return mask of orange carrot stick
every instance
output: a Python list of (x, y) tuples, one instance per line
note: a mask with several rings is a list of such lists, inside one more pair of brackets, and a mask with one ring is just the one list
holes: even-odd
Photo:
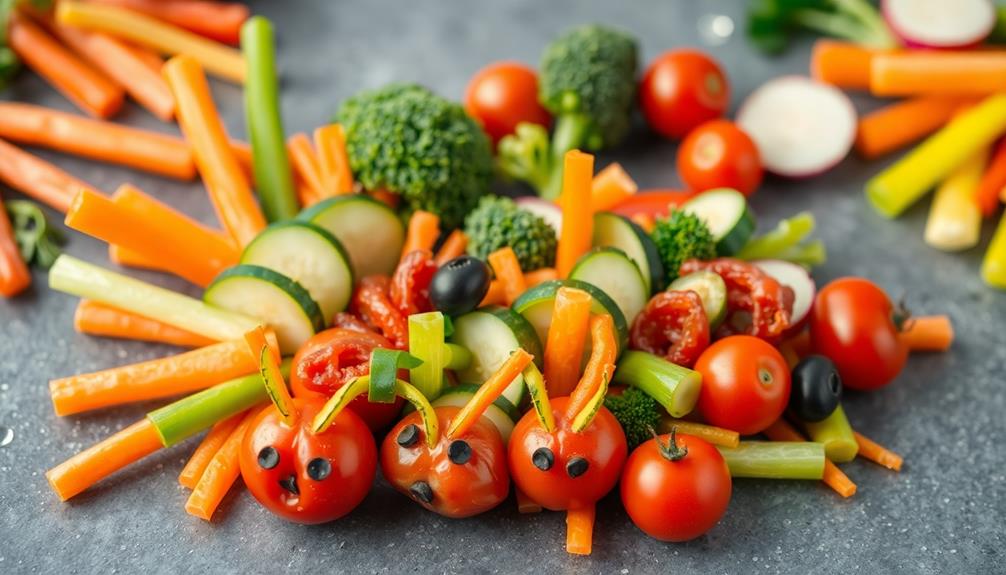
[(252, 421), (261, 410), (250, 410), (217, 451), (203, 472), (186, 503), (185, 509), (190, 514), (207, 521), (211, 520), (213, 514), (240, 474), (239, 459), (240, 447), (246, 432), (250, 426)]
[(672, 429), (676, 429), (676, 433), (690, 435), (704, 440), (714, 445), (732, 448), (738, 447), (740, 442), (739, 432), (705, 424), (670, 418), (663, 418), (660, 423), (660, 433), (670, 433)]
[(617, 352), (613, 320), (609, 314), (600, 314), (591, 317), (589, 325), (592, 347), (590, 356), (582, 376), (573, 391), (565, 412), (571, 417), (579, 414), (595, 395), (602, 384), (605, 377), (613, 370)]
[(925, 316), (913, 317), (909, 320), (907, 329), (900, 334), (902, 341), (906, 342), (911, 351), (947, 351), (953, 343), (954, 331), (950, 317), (943, 315), (937, 316)]
[(257, 372), (259, 361), (251, 356), (244, 341), (235, 340), (217, 343), (172, 356), (91, 373), (49, 381), (50, 392), (56, 414), (62, 416), (118, 405), (168, 397), (204, 389), (224, 381)]
[(198, 34), (222, 42), (234, 44), (239, 42), (241, 25), (249, 18), (249, 9), (245, 4), (198, 0), (89, 0), (90, 2), (115, 6), (139, 12)]
[(55, 166), (0, 139), (0, 181), (20, 192), (61, 212), (66, 212), (78, 192), (82, 189), (93, 190), (91, 186), (64, 172)]
[(148, 48), (131, 43), (122, 42), (124, 46), (133, 52), (135, 58), (142, 62), (152, 71), (156, 73), (163, 79), (161, 72), (164, 62), (163, 58), (157, 53)]
[(202, 347), (214, 344), (214, 340), (126, 311), (98, 302), (84, 299), (79, 302), (74, 315), (74, 326), (77, 332), (92, 335), (169, 344), (181, 347)]
[(418, 210), (413, 213), (409, 220), (406, 239), (401, 254), (402, 257), (413, 251), (420, 250), (427, 250), (431, 251), (440, 233), (439, 226), (439, 217), (429, 212)]
[[(317, 156), (308, 137), (301, 132), (290, 137), (287, 141), (288, 153), (295, 173), (312, 192), (312, 197), (323, 199), (324, 186)], [(302, 205), (309, 205), (302, 200)]]
[(874, 159), (907, 146), (940, 128), (950, 120), (963, 102), (963, 99), (943, 96), (923, 96), (895, 103), (862, 116), (858, 123), (855, 149), (863, 158)]
[(247, 414), (243, 412), (215, 424), (203, 439), (190, 457), (180, 474), (178, 480), (181, 485), (189, 489), (195, 489), (203, 474), (217, 453)]
[(1006, 90), (1006, 51), (990, 51), (912, 51), (878, 54), (873, 57), (871, 65), (870, 86), (871, 93), (876, 96), (938, 95), (985, 95)]
[(542, 512), (542, 506), (531, 499), (530, 497), (519, 488), (515, 486), (515, 496), (517, 503), (519, 513), (524, 514), (530, 514)]
[(656, 223), (655, 219), (651, 214), (643, 213), (638, 213), (629, 218), (635, 223), (641, 227), (646, 233), (651, 233), (655, 227)]
[(564, 397), (571, 394), (579, 379), (590, 319), (590, 311), (593, 299), (588, 293), (578, 289), (562, 287), (557, 291), (553, 306), (552, 320), (548, 332), (544, 355), (544, 375), (549, 397)]
[(163, 444), (156, 429), (149, 419), (144, 419), (124, 429), (112, 436), (77, 454), (46, 472), (46, 478), (61, 501), (65, 501), (78, 494), (114, 472), (162, 448)]
[(1002, 139), (996, 146), (994, 153), (989, 161), (978, 187), (975, 192), (975, 200), (984, 217), (990, 217), (994, 215), (1000, 203), (1000, 196), (1006, 189), (1006, 139)]
[(488, 261), (494, 272), (497, 279), (503, 283), (504, 291), (504, 303), (509, 307), (526, 289), (525, 279), (514, 251), (508, 246), (488, 254)]
[(124, 90), (68, 50), (28, 18), (14, 10), (11, 14), (7, 35), (7, 42), (21, 60), (77, 106), (90, 115), (101, 118), (111, 117), (120, 109), (124, 98)]
[(401, 198), (399, 194), (382, 189), (377, 190), (372, 190), (366, 191), (366, 194), (393, 209), (397, 209)]
[(31, 276), (26, 264), (23, 260), (15, 239), (14, 231), (3, 203), (0, 197), (0, 295), (7, 297), (12, 297), (27, 288), (31, 283)]
[(323, 186), (323, 198), (352, 192), (354, 184), (346, 148), (344, 128), (339, 124), (332, 124), (318, 128), (314, 132), (314, 140)]
[(434, 259), (437, 266), (441, 266), (453, 259), (461, 256), (465, 254), (468, 241), (467, 235), (461, 229), (457, 229), (450, 233), (441, 246)]
[(868, 460), (895, 471), (900, 471), (903, 463), (902, 457), (880, 445), (859, 433), (854, 431), (854, 435), (859, 446), (858, 455)]
[(868, 90), (870, 86), (871, 61), (879, 52), (854, 43), (823, 39), (815, 42), (812, 52), (810, 66), (811, 76), (818, 80), (844, 89), (859, 90)]
[[(830, 460), (826, 458), (822, 481), (844, 498), (852, 496), (856, 492), (857, 486)], [(795, 442), (802, 442), (807, 440), (799, 432), (783, 419), (779, 419), (762, 432), (772, 441)]]
[(108, 244), (108, 254), (109, 260), (117, 265), (130, 268), (164, 272), (161, 268), (163, 262), (159, 258), (151, 257), (144, 253), (139, 252), (114, 244)]
[(491, 280), (488, 292), (480, 303), (480, 307), (494, 305), (504, 305), (506, 298), (506, 289), (503, 282), (499, 280)]
[(560, 278), (566, 278), (579, 257), (590, 249), (592, 235), (593, 213), (591, 209), (591, 184), (593, 173), (593, 156), (576, 150), (565, 153), (562, 191), (559, 201), (563, 215), (563, 225), (558, 242), (556, 260), (556, 269)]
[(638, 186), (620, 164), (616, 162), (607, 166), (594, 177), (591, 186), (591, 209), (595, 212), (609, 210), (637, 192)]
[(447, 431), (447, 438), (462, 436), (481, 416), (487, 407), (495, 401), (500, 395), (513, 381), (533, 360), (533, 356), (521, 348), (517, 348), (487, 381), (483, 383), (465, 405), (455, 415)]
[(212, 99), (207, 81), (200, 64), (189, 56), (172, 57), (164, 66), (165, 77), (175, 97), (179, 124), (193, 152), (196, 163), (219, 219), (233, 239), (241, 246), (247, 245), (266, 225), (265, 219), (250, 189), (248, 181), (234, 154)]
[(566, 549), (568, 553), (579, 555), (590, 555), (592, 551), (592, 538), (596, 505), (591, 505), (584, 508), (568, 510), (566, 519), (567, 527), (567, 534)]
[(231, 150), (239, 164), (248, 182), (250, 187), (254, 185), (254, 180), (253, 153), (250, 144), (232, 139), (229, 141)]
[(528, 289), (545, 282), (555, 280), (558, 278), (557, 271), (553, 268), (540, 268), (540, 269), (524, 273), (525, 283)]

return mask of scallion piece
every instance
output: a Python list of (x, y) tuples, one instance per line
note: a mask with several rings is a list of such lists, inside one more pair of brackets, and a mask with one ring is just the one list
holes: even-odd
[(436, 399), (441, 394), (443, 387), (443, 371), (447, 362), (445, 344), (445, 325), (444, 316), (440, 311), (410, 315), (408, 319), (409, 329), (409, 353), (422, 360), (422, 364), (412, 368), (410, 372), (410, 382), (430, 400)]
[(852, 461), (858, 453), (858, 444), (841, 404), (827, 418), (818, 422), (807, 422), (803, 425), (810, 439), (824, 445), (827, 458), (836, 463), (842, 463)]
[(420, 366), (425, 362), (404, 351), (379, 348), (372, 350), (370, 364), (370, 382), (368, 388), (368, 401), (375, 403), (392, 403), (395, 399), (395, 383), (397, 379), (397, 373), (399, 369), (414, 369)]

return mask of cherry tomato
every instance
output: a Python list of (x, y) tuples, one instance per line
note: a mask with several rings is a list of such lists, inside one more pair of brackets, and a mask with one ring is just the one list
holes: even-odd
[(470, 81), (467, 87), (463, 104), (468, 114), (480, 122), (487, 133), (495, 144), (506, 135), (512, 134), (519, 123), (525, 122), (548, 126), (551, 120), (549, 113), (538, 101), (538, 80), (536, 72), (531, 68), (522, 64), (513, 62), (500, 62), (489, 65), (477, 72)]
[(434, 262), (432, 253), (427, 249), (411, 251), (403, 257), (396, 270), (391, 280), (389, 291), (390, 300), (404, 316), (431, 311), (433, 307), (430, 300), (429, 287), (438, 268)]
[(694, 196), (696, 192), (688, 190), (640, 190), (639, 192), (630, 196), (611, 209), (613, 212), (630, 218), (639, 214), (643, 214), (655, 217), (666, 217), (672, 207), (678, 207)]
[(358, 285), (351, 301), (351, 309), (360, 316), (368, 326), (384, 335), (396, 348), (406, 349), (408, 345), (407, 319), (389, 298), (390, 280), (387, 276), (369, 276), (362, 279)]
[[(381, 335), (370, 331), (361, 332), (342, 328), (332, 328), (312, 336), (298, 351), (293, 359), (290, 382), (293, 393), (298, 398), (312, 397), (326, 399), (352, 379), (369, 373), (370, 353), (376, 348), (392, 348), (391, 343)], [(372, 431), (380, 431), (396, 419), (404, 401), (398, 397), (394, 403), (370, 403), (364, 395), (353, 400), (348, 407), (364, 420)]]
[(815, 351), (831, 359), (838, 369), (843, 385), (855, 390), (873, 390), (887, 385), (900, 373), (906, 361), (909, 350), (906, 344), (899, 336), (899, 325), (907, 316), (907, 312), (896, 308), (881, 288), (866, 279), (849, 277), (835, 280), (824, 287), (816, 296), (810, 320), (810, 334)]
[(675, 139), (683, 137), (699, 124), (722, 116), (729, 105), (730, 97), (729, 83), (723, 71), (717, 62), (701, 51), (684, 49), (668, 51), (658, 57), (650, 64), (643, 77), (640, 88), (640, 103), (646, 120), (653, 130), (666, 137)]
[[(447, 517), (460, 518), (472, 516), (492, 509), (507, 497), (509, 490), (509, 476), (502, 438), (494, 425), (485, 417), (480, 418), (463, 436), (449, 439), (442, 433), (435, 448), (429, 449), (419, 412), (413, 412), (398, 423), (384, 439), (381, 449), (381, 461), (382, 473), (395, 489), (410, 497), (428, 509)], [(446, 430), (460, 407), (437, 407), (436, 411), (441, 430)]]
[(242, 478), (255, 498), (271, 512), (290, 521), (308, 524), (322, 523), (338, 519), (353, 510), (369, 492), (376, 473), (377, 451), (373, 437), (362, 419), (349, 410), (342, 411), (325, 432), (316, 434), (311, 431), (312, 420), (324, 405), (324, 400), (295, 398), (293, 407), (298, 414), (298, 422), (292, 427), (285, 424), (274, 406), (267, 407), (255, 418), (243, 440), (239, 457)]
[(787, 406), (791, 387), (790, 372), (786, 361), (777, 349), (770, 344), (758, 338), (749, 336), (730, 336), (715, 342), (699, 358), (694, 369), (702, 374), (702, 384), (698, 404), (699, 409), (708, 422), (714, 425), (734, 430), (743, 435), (751, 435), (761, 432), (780, 417)]
[(693, 291), (680, 291), (672, 290), (655, 295), (636, 318), (632, 326), (630, 341), (633, 348), (664, 357), (670, 362), (687, 367), (691, 367), (708, 345), (710, 340), (709, 325), (701, 298)]
[(689, 133), (679, 148), (677, 158), (678, 173), (689, 188), (698, 192), (725, 187), (734, 189), (749, 197), (762, 182), (763, 170), (757, 147), (751, 138), (735, 124), (727, 120), (719, 119), (701, 124)]
[(623, 505), (633, 522), (648, 535), (662, 541), (681, 542), (696, 538), (715, 526), (727, 509), (732, 494), (732, 480), (725, 460), (715, 447), (702, 439), (686, 435), (671, 434), (650, 440), (640, 445), (628, 458), (622, 475), (620, 488)]
[(534, 411), (530, 411), (514, 426), (509, 445), (509, 463), (514, 482), (531, 499), (546, 508), (553, 510), (577, 509), (592, 505), (611, 490), (617, 482), (627, 455), (627, 447), (624, 434), (617, 420), (606, 408), (601, 407), (588, 427), (579, 433), (571, 430), (573, 414), (566, 414), (565, 409), (569, 402), (568, 396), (550, 399), (556, 426), (552, 434), (542, 428)]

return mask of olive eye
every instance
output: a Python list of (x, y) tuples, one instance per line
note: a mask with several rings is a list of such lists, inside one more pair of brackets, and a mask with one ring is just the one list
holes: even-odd
[(553, 452), (547, 447), (540, 447), (531, 455), (532, 462), (535, 467), (542, 471), (548, 471), (554, 464), (554, 460), (555, 460)]
[(323, 480), (329, 476), (332, 470), (330, 462), (326, 459), (321, 457), (310, 460), (307, 466), (307, 474), (312, 480), (319, 481)]
[(590, 463), (583, 457), (576, 457), (568, 461), (566, 468), (567, 474), (572, 478), (578, 477), (586, 473)]
[(396, 440), (401, 447), (410, 447), (416, 444), (419, 440), (419, 428), (414, 424), (410, 424), (402, 429)]
[(280, 459), (278, 451), (274, 448), (270, 446), (266, 446), (258, 453), (257, 460), (260, 467), (266, 470), (275, 468), (278, 464)]
[(434, 495), (431, 487), (426, 481), (417, 481), (410, 486), (410, 493), (418, 500), (425, 503), (430, 504), (433, 500)]
[(469, 444), (462, 440), (455, 440), (450, 445), (448, 449), (448, 458), (452, 463), (460, 465), (467, 463), (470, 459), (472, 455), (472, 450)]

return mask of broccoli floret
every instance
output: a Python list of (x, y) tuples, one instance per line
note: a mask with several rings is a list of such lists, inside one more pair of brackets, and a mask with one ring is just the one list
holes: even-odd
[(641, 390), (632, 386), (625, 388), (621, 395), (608, 395), (604, 401), (604, 405), (615, 417), (621, 425), (625, 435), (630, 450), (651, 438), (651, 430), (657, 428), (661, 418), (661, 408), (657, 401)]
[(492, 154), (488, 137), (460, 105), (439, 97), (421, 86), (406, 84), (393, 84), (377, 90), (359, 93), (342, 104), (336, 118), (345, 128), (350, 165), (357, 179), (369, 190), (384, 189), (401, 194), (405, 211), (425, 210), (437, 214), (446, 229), (460, 226), (465, 216), (488, 190), (493, 176)]
[(707, 225), (696, 215), (676, 209), (666, 218), (658, 218), (651, 234), (664, 267), (668, 282), (673, 281), (677, 276), (682, 263), (689, 259), (709, 260), (716, 257), (716, 243)]
[(530, 183), (543, 197), (554, 199), (560, 191), (563, 154), (572, 149), (598, 150), (618, 145), (628, 132), (635, 95), (637, 59), (637, 43), (633, 37), (621, 31), (600, 25), (585, 25), (569, 31), (549, 44), (543, 53), (540, 65), (539, 100), (554, 115), (555, 127), (550, 142), (547, 130), (535, 124), (521, 124), (514, 135), (503, 138), (499, 145), (499, 166), (505, 174)]
[(530, 271), (554, 265), (557, 243), (556, 232), (544, 219), (537, 215), (521, 208), (510, 198), (487, 195), (480, 200), (477, 207), (465, 219), (464, 229), (469, 239), (467, 250), (470, 255), (483, 259), (496, 250), (509, 245), (514, 251), (523, 271)]

